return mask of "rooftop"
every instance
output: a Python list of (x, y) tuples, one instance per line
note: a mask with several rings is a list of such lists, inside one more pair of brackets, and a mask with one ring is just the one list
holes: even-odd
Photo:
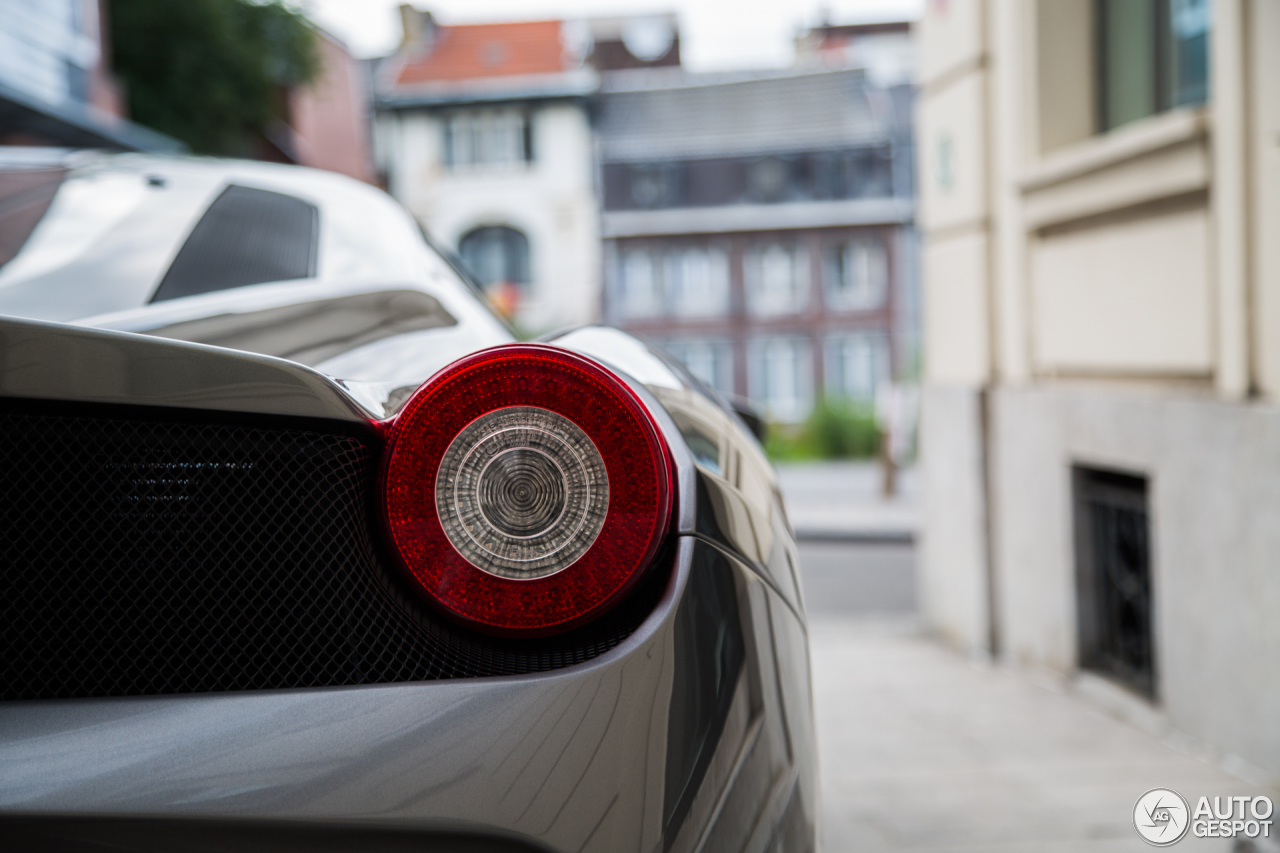
[(562, 21), (541, 21), (434, 27), (421, 44), (413, 46), (395, 77), (396, 86), (429, 82), (456, 81), (478, 78), (557, 73), (569, 70), (577, 64), (562, 41)]
[(611, 74), (602, 84), (598, 127), (606, 162), (714, 156), (738, 156), (843, 147), (888, 139), (893, 132), (896, 110), (889, 92), (867, 84), (862, 70), (793, 70), (746, 73), (693, 74), (676, 69), (657, 69)]

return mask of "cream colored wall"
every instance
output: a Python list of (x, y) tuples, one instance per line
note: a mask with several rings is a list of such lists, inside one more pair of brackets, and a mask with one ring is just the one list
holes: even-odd
[(1252, 192), (1250, 200), (1252, 217), (1250, 255), (1253, 279), (1252, 312), (1253, 354), (1256, 382), (1259, 390), (1272, 402), (1280, 400), (1280, 81), (1280, 4), (1272, 0), (1253, 0), (1248, 14), (1251, 124), (1249, 186)]
[[(1183, 393), (1190, 382), (1206, 389), (1219, 379), (1222, 361), (1240, 341), (1224, 340), (1224, 291), (1217, 281), (1224, 268), (1218, 212), (1209, 206), (1215, 169), (1211, 109), (1184, 109), (1136, 122), (1111, 133), (1095, 136), (1092, 0), (971, 0), (928, 5), (919, 29), (923, 75), (919, 107), (919, 162), (923, 265), (925, 378), (933, 387), (966, 389), (1027, 383), (1047, 387), (1064, 378), (1117, 377), (1168, 393)], [(1280, 332), (1279, 287), (1255, 299)], [(1255, 243), (1254, 266), (1280, 272), (1280, 256)], [(1280, 220), (1280, 199), (1255, 190), (1254, 203)], [(958, 549), (973, 549), (982, 535), (960, 535), (948, 527)], [(950, 185), (940, 170), (943, 139), (950, 148)], [(1280, 344), (1266, 356), (1280, 386)]]
[[(1104, 135), (1094, 134), (1093, 7), (1091, 0), (1040, 0), (1035, 4), (991, 0), (991, 95), (983, 118), (993, 178), (989, 196), (994, 200), (988, 318), (995, 351), (994, 375), (1002, 381), (1048, 380), (1070, 373), (1121, 375), (1145, 381), (1215, 377), (1222, 359), (1221, 294), (1216, 285), (1220, 237), (1208, 208), (1214, 163), (1209, 137), (1211, 115), (1204, 109), (1186, 109), (1148, 118)], [(926, 198), (921, 217), (931, 216)]]
[(1099, 137), (1068, 146), (1040, 159), (1019, 177), (1024, 204), (1024, 231), (1030, 231), (1138, 208), (1158, 214), (1156, 202), (1208, 191), (1212, 167), (1208, 135), (1209, 120), (1204, 110), (1181, 110), (1141, 121)]
[(925, 488), (920, 573), (923, 612), (939, 632), (969, 649), (986, 647), (990, 615), (1004, 656), (1070, 673), (1077, 665), (1071, 465), (1130, 470), (1149, 479), (1158, 708), (1172, 726), (1280, 775), (1280, 689), (1257, 668), (1280, 655), (1277, 515), (1280, 505), (1280, 266), (1280, 1), (1214, 0), (1210, 106), (1153, 116), (1103, 135), (1094, 135), (1091, 0), (990, 0), (927, 5), (922, 26), (921, 183), (930, 182), (936, 136), (944, 129), (964, 137), (953, 151), (974, 169), (977, 191), (957, 182), (951, 196), (922, 185), (926, 359), (921, 455)]
[(1091, 84), (1094, 61), (1094, 0), (1038, 0), (1032, 14), (1035, 20), (1036, 95), (1040, 104), (1052, 104), (1052, 109), (1038, 110), (1038, 151), (1044, 153), (1093, 136), (1096, 110), (1095, 87)]
[(923, 96), (918, 126), (920, 159), (918, 188), (921, 206), (920, 225), (927, 234), (945, 239), (946, 235), (935, 233), (964, 226), (982, 226), (986, 212), (986, 135), (984, 126), (986, 74), (973, 71), (956, 79), (943, 88)]
[(985, 47), (989, 22), (986, 0), (956, 0), (928, 4), (917, 30), (921, 51), (921, 86), (917, 99), (918, 188), (921, 226), (925, 386), (923, 390), (920, 451), (925, 493), (919, 569), (922, 611), (933, 627), (954, 643), (970, 649), (989, 645), (987, 552), (982, 389), (991, 376), (990, 281), (990, 182), (987, 113), (989, 77)]
[(925, 305), (923, 339), (928, 380), (977, 387), (986, 381), (990, 367), (989, 329), (986, 320), (988, 301), (988, 203), (987, 137), (985, 129), (987, 75), (983, 69), (984, 15), (982, 0), (962, 0), (945, 4), (929, 4), (917, 30), (924, 56), (931, 56), (922, 66), (922, 88), (918, 98), (917, 145)]
[(1067, 373), (1209, 375), (1214, 366), (1213, 314), (1209, 280), (1209, 219), (1203, 207), (1088, 227), (1033, 240), (1030, 253), (1034, 312), (1034, 364), (1041, 374)]
[(977, 388), (987, 379), (990, 370), (988, 321), (986, 307), (988, 235), (984, 231), (977, 230), (945, 239), (927, 241), (923, 249), (922, 265), (924, 300), (928, 308), (924, 315), (924, 336), (927, 343), (925, 373), (928, 382)]
[(1250, 0), (1220, 0), (1213, 4), (1210, 43), (1209, 91), (1212, 120), (1213, 189), (1210, 197), (1214, 246), (1212, 274), (1216, 293), (1216, 367), (1214, 376), (1217, 393), (1225, 399), (1243, 399), (1252, 385), (1248, 317), (1250, 296), (1248, 188), (1246, 61), (1246, 8)]
[(1019, 183), (1037, 149), (1038, 130), (1034, 115), (1034, 93), (1021, 72), (1035, 55), (1036, 16), (1027, 12), (1025, 0), (1000, 0), (993, 2), (988, 17), (989, 43), (992, 47), (988, 94), (990, 154), (991, 260), (992, 308), (989, 312), (993, 378), (1004, 383), (1023, 383), (1030, 379), (1028, 296), (1025, 288), (1026, 247), (1023, 235), (1024, 202)]
[(984, 0), (952, 0), (946, 3), (929, 3), (916, 31), (918, 42), (918, 71), (921, 84), (927, 86), (978, 62), (983, 51), (984, 27)]
[(1207, 204), (1213, 167), (1208, 135), (1210, 116), (1202, 109), (1185, 109), (1151, 117), (1107, 134), (1073, 142), (1034, 159), (1020, 179), (1021, 213), (1020, 237), (1027, 250), (1025, 291), (1028, 295), (1029, 343), (1033, 372), (1042, 380), (1073, 374), (1120, 376), (1158, 382), (1166, 378), (1212, 380), (1219, 364), (1218, 297), (1215, 287), (1215, 225)]

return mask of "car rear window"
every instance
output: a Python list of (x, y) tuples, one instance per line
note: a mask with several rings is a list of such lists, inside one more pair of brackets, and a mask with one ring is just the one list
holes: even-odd
[(301, 199), (280, 193), (232, 184), (226, 187), (205, 212), (177, 254), (151, 300), (155, 302), (267, 282), (316, 277), (319, 213), (315, 206)]

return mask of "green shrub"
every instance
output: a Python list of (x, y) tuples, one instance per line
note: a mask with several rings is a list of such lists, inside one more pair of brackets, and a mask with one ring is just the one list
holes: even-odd
[(781, 461), (812, 459), (857, 458), (872, 458), (879, 452), (880, 436), (872, 406), (838, 398), (824, 399), (819, 400), (802, 426), (770, 424), (765, 449), (771, 458)]
[(773, 423), (769, 423), (764, 444), (766, 454), (775, 461), (793, 461), (817, 458), (808, 443), (802, 427)]
[(863, 458), (875, 456), (879, 450), (880, 436), (873, 408), (867, 404), (859, 405), (847, 400), (823, 398), (815, 406), (804, 427), (816, 449), (823, 458)]

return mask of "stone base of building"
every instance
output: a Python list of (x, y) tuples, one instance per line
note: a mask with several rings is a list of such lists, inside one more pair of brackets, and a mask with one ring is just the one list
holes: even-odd
[[(1067, 673), (1091, 669), (1131, 689), (1161, 710), (1172, 726), (1280, 777), (1280, 523), (1280, 407), (1255, 403), (1224, 403), (1205, 396), (1087, 387), (998, 388), (985, 393), (971, 388), (926, 386), (920, 440), (924, 498), (920, 588), (924, 615), (939, 633), (964, 648), (993, 649), (1002, 658)], [(1136, 563), (1145, 563), (1145, 588), (1130, 575)]]

